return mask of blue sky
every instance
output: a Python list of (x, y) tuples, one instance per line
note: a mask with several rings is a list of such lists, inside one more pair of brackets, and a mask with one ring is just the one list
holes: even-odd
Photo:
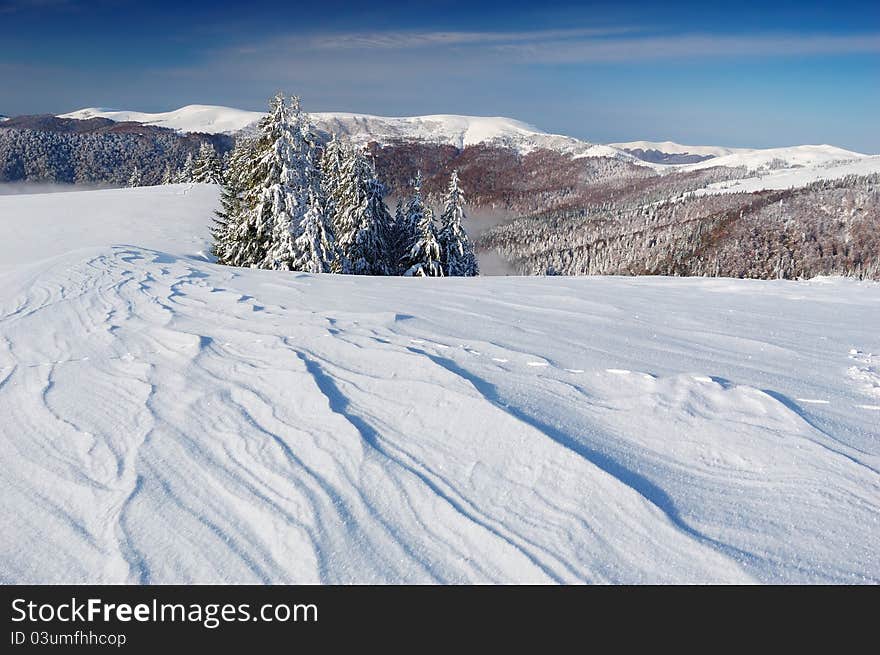
[(827, 142), (865, 152), (880, 153), (880, 2), (842, 0), (823, 3), (776, 1), (558, 3), (553, 1), (496, 3), (435, 0), (429, 3), (269, 2), (150, 2), (122, 0), (0, 0), (0, 114), (55, 113), (91, 106), (158, 111), (193, 103), (260, 109), (275, 89), (301, 94), (306, 109), (349, 111), (389, 115), (452, 113), (512, 116), (544, 129), (595, 141), (646, 139), (761, 147)]

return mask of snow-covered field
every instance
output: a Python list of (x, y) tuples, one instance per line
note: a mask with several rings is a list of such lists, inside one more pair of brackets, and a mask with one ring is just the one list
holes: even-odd
[(838, 179), (851, 175), (865, 176), (880, 173), (880, 155), (866, 156), (852, 160), (846, 160), (786, 169), (765, 170), (756, 176), (710, 184), (708, 187), (694, 191), (694, 195), (743, 192), (750, 193), (763, 190), (775, 190), (799, 188), (821, 180), (831, 180)]
[(880, 285), (843, 280), (798, 282), (651, 278), (534, 278), (422, 279), (319, 276), (233, 269), (207, 262), (207, 230), (218, 191), (211, 186), (181, 186), (0, 197), (0, 508), (0, 582), (880, 582)]

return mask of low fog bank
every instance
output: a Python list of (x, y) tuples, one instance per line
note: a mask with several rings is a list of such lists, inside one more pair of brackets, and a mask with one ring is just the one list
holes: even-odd
[(466, 228), (470, 237), (475, 240), (479, 239), (485, 232), (494, 227), (517, 218), (520, 215), (509, 211), (480, 208), (474, 208), (466, 207), (465, 209), (468, 221)]
[(493, 276), (520, 275), (513, 265), (501, 256), (500, 254), (493, 250), (478, 250), (476, 253), (478, 262), (480, 269), (480, 275), (485, 276)]
[(11, 182), (9, 183), (0, 183), (0, 196), (5, 195), (26, 195), (67, 192), (85, 191), (112, 188), (112, 186), (108, 185), (75, 184), (57, 183), (21, 182)]
[[(468, 222), (465, 226), (471, 239), (477, 242), (485, 232), (498, 225), (512, 220), (519, 215), (509, 211), (480, 208), (466, 208)], [(481, 275), (488, 276), (519, 275), (514, 266), (494, 250), (477, 249), (477, 256)]]

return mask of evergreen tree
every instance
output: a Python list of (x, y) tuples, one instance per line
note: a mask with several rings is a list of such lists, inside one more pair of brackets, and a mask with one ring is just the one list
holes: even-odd
[(399, 266), (402, 275), (410, 267), (409, 254), (419, 235), (418, 226), (422, 219), (425, 210), (421, 193), (422, 177), (418, 170), (412, 183), (412, 193), (403, 206), (402, 211), (395, 219), (397, 236), (399, 241), (398, 246)]
[(187, 183), (192, 182), (193, 171), (194, 167), (194, 161), (192, 153), (188, 153), (183, 168), (178, 173), (176, 181), (178, 183)]
[(302, 219), (299, 235), (296, 239), (295, 244), (296, 258), (292, 265), (295, 270), (313, 273), (328, 273), (333, 271), (336, 259), (336, 249), (332, 230), (325, 214), (322, 210), (322, 203), (316, 195), (315, 189), (311, 189), (308, 209)]
[[(237, 162), (240, 157), (244, 165), (233, 164), (226, 181), (218, 233), (222, 235), (215, 248), (219, 260), (233, 265), (284, 270), (293, 270), (303, 262), (311, 262), (315, 256), (298, 248), (309, 248), (307, 239), (297, 242), (307, 216), (311, 213), (309, 221), (323, 220), (323, 205), (320, 186), (320, 176), (316, 166), (313, 139), (307, 118), (300, 109), (298, 98), (294, 97), (288, 102), (280, 92), (270, 102), (269, 113), (258, 124), (258, 137), (253, 144), (244, 143), (231, 158)], [(311, 225), (309, 229), (320, 234), (320, 226)]]
[[(321, 198), (323, 202), (323, 210), (324, 216), (333, 234), (335, 243), (336, 202), (340, 191), (342, 167), (343, 163), (344, 147), (334, 133), (325, 146), (320, 161), (320, 176)], [(338, 251), (334, 250), (334, 255), (330, 270), (337, 273), (342, 272), (342, 263), (338, 257)]]
[(246, 173), (255, 155), (255, 145), (252, 139), (237, 139), (234, 149), (228, 154), (221, 190), (220, 208), (217, 212), (212, 231), (214, 238), (213, 254), (217, 257), (218, 263), (238, 266), (249, 265), (241, 258), (245, 249), (240, 246), (254, 236), (250, 232), (242, 198), (245, 187)]
[(192, 166), (192, 172), (189, 181), (197, 183), (208, 183), (219, 184), (221, 181), (222, 168), (221, 161), (213, 145), (208, 142), (203, 142), (200, 147), (199, 153)]
[(389, 235), (386, 240), (389, 252), (389, 263), (390, 274), (401, 275), (404, 271), (401, 267), (407, 253), (406, 249), (410, 242), (410, 232), (408, 223), (404, 211), (404, 207), (402, 198), (398, 197), (393, 220), (389, 228)]
[(462, 224), (465, 217), (464, 210), (465, 199), (459, 186), (457, 171), (453, 169), (444, 203), (444, 210), (440, 221), (441, 225), (438, 235), (441, 250), (443, 270), (447, 276), (473, 276), (478, 275), (479, 269), (472, 245)]
[(231, 265), (256, 268), (265, 267), (268, 252), (273, 243), (274, 212), (278, 201), (279, 211), (286, 207), (285, 188), (280, 182), (288, 163), (280, 158), (290, 155), (286, 146), (290, 130), (287, 104), (283, 95), (278, 93), (270, 102), (269, 113), (258, 123), (258, 135), (250, 148), (241, 147), (243, 157), (241, 170), (226, 181), (231, 190), (237, 183), (240, 192), (239, 213), (235, 221), (229, 221), (225, 260)]
[(403, 231), (407, 246), (402, 262), (403, 275), (408, 276), (439, 277), (444, 275), (441, 263), (441, 251), (434, 225), (432, 213), (424, 204), (421, 192), (421, 175), (419, 171), (413, 184), (413, 193), (407, 205), (407, 210), (403, 222)]
[(127, 182), (127, 187), (137, 187), (142, 186), (142, 177), (139, 168), (135, 166)]
[(325, 199), (328, 216), (332, 218), (334, 214), (333, 207), (334, 200), (337, 196), (341, 180), (345, 148), (334, 134), (325, 146), (320, 163), (322, 192)]
[(176, 177), (170, 162), (166, 162), (163, 172), (161, 180), (161, 184), (165, 185), (173, 183)]
[(391, 226), (391, 218), (383, 198), (384, 188), (378, 179), (372, 162), (361, 149), (353, 149), (343, 152), (337, 181), (331, 197), (334, 220), (334, 228), (342, 272), (361, 275), (386, 275), (395, 270), (390, 267), (387, 239)]
[(321, 197), (320, 176), (317, 166), (312, 131), (307, 115), (302, 112), (298, 97), (293, 96), (287, 106), (282, 95), (279, 94), (273, 125), (267, 134), (275, 141), (262, 153), (260, 162), (266, 173), (257, 204), (257, 213), (264, 216), (268, 213), (272, 220), (271, 239), (262, 267), (283, 270), (296, 270), (297, 263), (310, 258), (298, 251), (297, 240), (306, 214), (312, 212), (317, 213), (323, 222), (323, 202)]

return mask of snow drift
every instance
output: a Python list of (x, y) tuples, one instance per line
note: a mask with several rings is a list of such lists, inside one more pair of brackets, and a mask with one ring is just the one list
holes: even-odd
[(227, 268), (207, 262), (207, 231), (218, 191), (207, 184), (0, 198), (0, 430), (4, 465), (0, 469), (0, 580), (5, 583), (368, 582), (876, 582), (880, 580), (880, 431), (880, 285), (842, 280), (802, 282), (647, 278), (536, 278), (420, 279), (323, 276)]

